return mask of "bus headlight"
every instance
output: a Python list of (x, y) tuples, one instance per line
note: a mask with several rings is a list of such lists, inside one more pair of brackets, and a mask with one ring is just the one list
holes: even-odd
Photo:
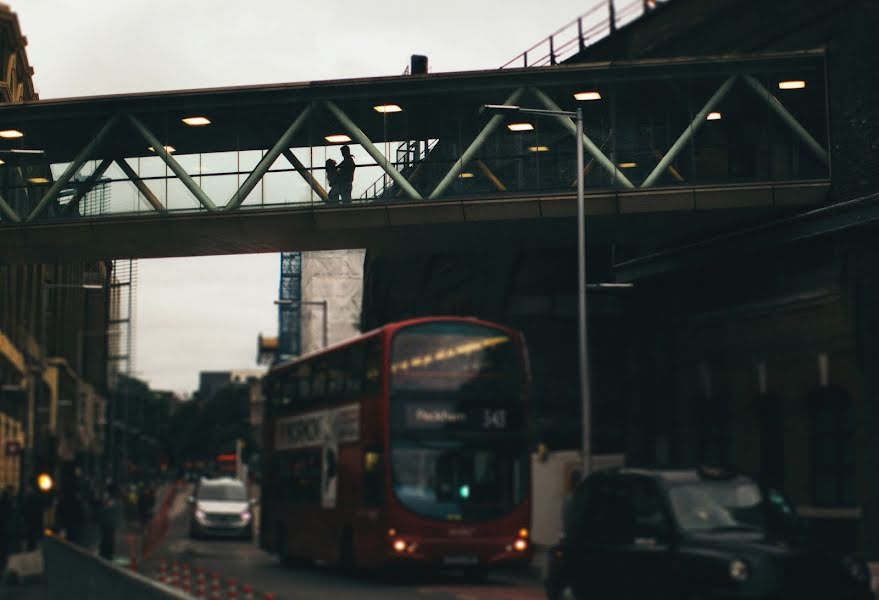
[(195, 516), (197, 520), (201, 523), (205, 522), (206, 517), (206, 513), (202, 510), (198, 508), (195, 512)]
[(396, 552), (401, 553), (405, 551), (407, 546), (406, 542), (402, 539), (396, 539), (393, 543), (393, 548)]
[(251, 514), (249, 510), (244, 510), (244, 511), (240, 513), (240, 519), (246, 523), (249, 522), (251, 518)]

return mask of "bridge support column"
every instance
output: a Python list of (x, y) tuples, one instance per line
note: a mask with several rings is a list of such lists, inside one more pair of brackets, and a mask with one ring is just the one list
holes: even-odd
[[(434, 199), (440, 196), (456, 178), (467, 164), (479, 150), (502, 122), (505, 117), (499, 114), (495, 114), (488, 122), (476, 137), (470, 145), (462, 154), (458, 161), (454, 163), (449, 171), (436, 187), (429, 197), (430, 199)], [(524, 88), (519, 88), (512, 93), (503, 103), (505, 105), (514, 105), (519, 99), (524, 91)]]
[(118, 115), (113, 115), (104, 125), (90, 142), (83, 147), (63, 173), (52, 185), (34, 209), (26, 219), (27, 224), (31, 222), (42, 213), (49, 204), (55, 200), (62, 189), (82, 166), (94, 153), (117, 122), (119, 117)]
[(705, 121), (709, 113), (727, 94), (732, 87), (738, 76), (733, 76), (727, 79), (696, 115), (689, 126), (688, 126), (650, 174), (645, 180), (641, 187), (650, 187), (663, 172), (667, 169)]
[(330, 111), (348, 131), (356, 142), (363, 146), (364, 148), (400, 188), (404, 190), (411, 199), (418, 200), (424, 199), (419, 193), (388, 160), (357, 125), (332, 101), (326, 100), (325, 104)]
[(116, 160), (117, 165), (121, 168), (124, 173), (146, 199), (151, 206), (158, 212), (163, 213), (167, 211), (152, 191), (140, 178), (123, 157)]
[(193, 195), (202, 206), (210, 212), (217, 212), (217, 207), (201, 188), (178, 162), (165, 150), (164, 146), (137, 118), (132, 115), (127, 115), (130, 121), (142, 136), (152, 147), (156, 153)]
[(830, 160), (828, 152), (818, 143), (787, 109), (783, 106), (781, 102), (766, 89), (767, 88), (751, 75), (745, 75), (744, 80), (748, 85), (785, 123), (825, 165), (829, 165)]
[[(621, 182), (624, 187), (629, 188), (634, 188), (634, 186), (618, 168), (591, 140), (587, 135), (583, 134), (580, 141), (586, 151), (604, 168), (617, 180)], [(554, 111), (560, 111), (562, 110), (552, 99), (539, 89), (532, 88), (530, 92), (548, 109)], [(575, 136), (577, 135), (577, 129), (575, 124), (570, 117), (557, 116), (558, 121)]]
[(313, 110), (309, 104), (299, 115), (282, 135), (271, 149), (266, 153), (223, 210), (230, 211), (239, 207), (257, 184), (269, 170), (271, 166), (285, 150), (289, 151), (289, 147), (294, 136)]
[(14, 223), (20, 223), (20, 219), (17, 214), (0, 194), (0, 211), (7, 218)]

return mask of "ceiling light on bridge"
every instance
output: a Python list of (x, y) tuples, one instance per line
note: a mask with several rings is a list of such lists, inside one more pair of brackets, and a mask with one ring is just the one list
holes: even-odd
[(44, 177), (31, 177), (33, 178), (28, 178), (28, 180), (27, 181), (33, 184), (44, 184), (49, 183), (48, 179)]
[(534, 127), (531, 123), (524, 122), (520, 123), (511, 123), (507, 126), (509, 130), (515, 132), (519, 132), (530, 131), (534, 129)]
[(529, 146), (528, 149), (529, 152), (546, 152), (550, 151), (548, 146), (540, 145), (537, 146)]
[(191, 116), (191, 117), (182, 118), (182, 122), (190, 126), (203, 126), (211, 124), (211, 122), (208, 118), (201, 116)]
[[(169, 154), (176, 152), (176, 148), (172, 146), (168, 145), (164, 146), (163, 145), (164, 150)], [(153, 146), (148, 147), (149, 151), (155, 152), (155, 150)]]
[(804, 89), (806, 86), (806, 82), (803, 80), (787, 80), (781, 81), (778, 84), (779, 89), (784, 90), (789, 90)]
[(402, 112), (402, 108), (398, 105), (394, 104), (388, 104), (384, 105), (377, 105), (372, 107), (376, 112), (383, 113), (395, 113)]
[(23, 133), (17, 130), (12, 129), (10, 130), (0, 130), (0, 138), (7, 139), (14, 139), (23, 137), (24, 135)]
[(574, 99), (581, 101), (586, 101), (601, 100), (601, 96), (599, 92), (595, 91), (588, 91), (584, 92), (579, 92), (574, 94)]
[(624, 169), (629, 168), (633, 168), (637, 166), (637, 162), (623, 162), (618, 164), (619, 168), (623, 168)]
[(722, 113), (718, 111), (712, 111), (707, 115), (706, 120), (710, 121), (715, 120), (721, 120), (722, 116)]
[(0, 160), (0, 165), (6, 164), (5, 163), (5, 161), (1, 159)]
[(459, 178), (464, 179), (474, 178), (474, 173), (470, 172), (463, 172), (458, 175)]
[(351, 138), (347, 135), (343, 134), (334, 134), (332, 135), (325, 136), (325, 141), (332, 143), (344, 143), (351, 142)]

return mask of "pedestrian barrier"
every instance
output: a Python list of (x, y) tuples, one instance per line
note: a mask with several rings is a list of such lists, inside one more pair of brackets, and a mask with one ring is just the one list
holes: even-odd
[(44, 560), (46, 569), (47, 600), (66, 600), (73, 598), (80, 600), (103, 600), (109, 598), (124, 598), (128, 600), (190, 600), (191, 596), (130, 570), (121, 568), (102, 558), (64, 540), (54, 537), (47, 537), (43, 543)]
[(159, 545), (167, 532), (169, 524), (169, 512), (180, 487), (180, 481), (175, 481), (170, 487), (164, 497), (162, 503), (158, 512), (149, 523), (144, 534), (143, 543), (143, 557), (145, 561), (155, 550)]

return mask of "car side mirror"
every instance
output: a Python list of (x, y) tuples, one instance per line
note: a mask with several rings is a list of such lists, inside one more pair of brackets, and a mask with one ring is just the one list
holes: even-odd
[(186, 501), (187, 501), (187, 503), (191, 505), (195, 504), (195, 497), (193, 496), (189, 496)]

